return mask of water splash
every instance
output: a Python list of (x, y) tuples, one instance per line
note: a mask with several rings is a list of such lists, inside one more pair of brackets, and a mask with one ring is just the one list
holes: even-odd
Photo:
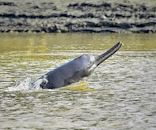
[(32, 78), (28, 77), (26, 77), (26, 78), (18, 83), (17, 81), (16, 85), (8, 88), (7, 91), (19, 91), (26, 90), (39, 89), (40, 87), (40, 82), (38, 82), (34, 84), (33, 85), (33, 81)]

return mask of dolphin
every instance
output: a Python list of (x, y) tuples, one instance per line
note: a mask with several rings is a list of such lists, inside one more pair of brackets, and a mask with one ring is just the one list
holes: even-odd
[(119, 41), (118, 43), (114, 45), (114, 46), (104, 53), (96, 57), (92, 55), (84, 54), (66, 63), (55, 69), (50, 71), (39, 78), (34, 82), (32, 86), (36, 86), (36, 84), (39, 85), (40, 88), (47, 89), (54, 89), (66, 86), (79, 81), (83, 78), (90, 75), (95, 69), (98, 66), (104, 61), (111, 56), (120, 49), (120, 48), (122, 44)]

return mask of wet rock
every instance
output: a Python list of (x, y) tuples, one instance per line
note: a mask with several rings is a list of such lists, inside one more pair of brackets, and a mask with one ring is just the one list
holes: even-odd
[(12, 2), (0, 2), (0, 6), (16, 6), (16, 4)]
[(68, 3), (58, 7), (57, 3), (47, 0), (46, 2), (40, 1), (36, 2), (31, 0), (28, 2), (0, 2), (0, 32), (46, 32), (46, 33), (51, 32), (130, 32), (141, 33), (139, 32), (148, 33), (155, 32), (156, 28), (156, 8), (154, 5), (148, 6), (142, 3), (136, 4), (129, 1), (124, 2), (111, 2), (103, 1), (99, 2), (93, 1), (87, 2), (85, 1)]
[(104, 2), (100, 4), (92, 3), (88, 3), (85, 2), (81, 3), (76, 3), (70, 4), (66, 7), (71, 8), (75, 8), (79, 9), (85, 7), (98, 8), (102, 7), (107, 8), (111, 8), (111, 3), (108, 3)]

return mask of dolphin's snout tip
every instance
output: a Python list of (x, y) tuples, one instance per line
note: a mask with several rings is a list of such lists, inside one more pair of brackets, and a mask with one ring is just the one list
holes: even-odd
[(117, 45), (123, 46), (122, 45), (122, 44), (119, 40), (117, 43)]

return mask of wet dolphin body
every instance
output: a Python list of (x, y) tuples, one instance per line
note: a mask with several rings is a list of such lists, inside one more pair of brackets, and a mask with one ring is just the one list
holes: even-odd
[(116, 44), (110, 49), (106, 52), (96, 57), (95, 57), (91, 55), (85, 54), (78, 57), (71, 61), (66, 63), (55, 69), (42, 76), (33, 83), (33, 85), (38, 84), (41, 88), (48, 89), (53, 89), (63, 87), (79, 81), (80, 80), (84, 77), (88, 76), (92, 73), (95, 68), (112, 55), (117, 51), (118, 51), (121, 46), (121, 44), (120, 42)]

